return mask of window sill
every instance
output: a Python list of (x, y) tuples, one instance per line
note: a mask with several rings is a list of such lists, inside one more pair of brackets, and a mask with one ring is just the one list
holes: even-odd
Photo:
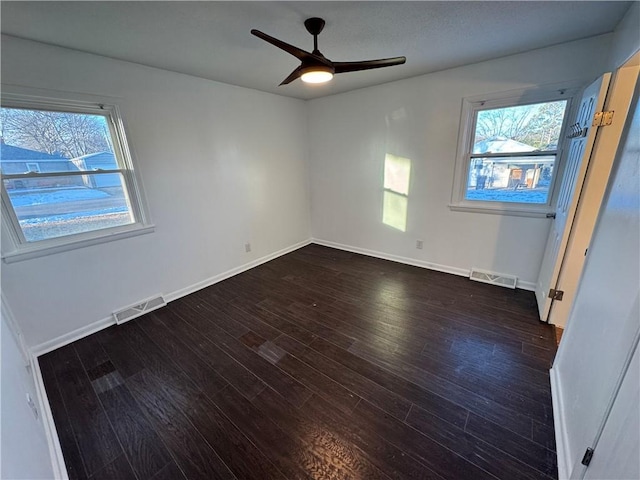
[(3, 262), (8, 264), (72, 250), (89, 246), (151, 233), (155, 230), (155, 225), (137, 225), (127, 229), (109, 233), (103, 233), (98, 236), (94, 236), (70, 241), (63, 238), (58, 243), (48, 242), (44, 245), (27, 245), (10, 252), (3, 253), (2, 258)]
[(495, 205), (460, 203), (455, 204), (449, 204), (449, 209), (454, 211), (478, 213), (516, 216), (540, 218), (549, 218), (548, 215), (554, 212), (552, 208), (548, 206), (530, 208), (514, 206)]

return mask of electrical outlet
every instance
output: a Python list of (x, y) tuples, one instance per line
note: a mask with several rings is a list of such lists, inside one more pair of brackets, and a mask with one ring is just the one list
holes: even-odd
[(251, 245), (250, 243), (246, 243), (245, 246), (245, 252), (247, 253), (251, 252)]
[(33, 413), (36, 420), (38, 420), (38, 412), (37, 408), (33, 399), (29, 393), (26, 394), (27, 399), (27, 403), (28, 405), (31, 409)]
[(417, 240), (416, 243), (416, 248), (419, 249), (423, 249), (423, 240)]

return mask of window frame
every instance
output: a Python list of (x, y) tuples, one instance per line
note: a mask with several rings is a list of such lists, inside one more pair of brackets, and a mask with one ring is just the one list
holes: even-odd
[(31, 242), (27, 242), (3, 181), (0, 186), (3, 236), (1, 257), (6, 264), (14, 262), (134, 236), (153, 232), (155, 228), (151, 221), (138, 172), (127, 138), (125, 127), (118, 104), (121, 99), (91, 95), (73, 94), (22, 88), (3, 85), (1, 103), (2, 108), (15, 108), (98, 115), (105, 117), (110, 133), (114, 156), (119, 169), (112, 170), (47, 173), (26, 172), (25, 174), (2, 174), (0, 179), (15, 178), (41, 178), (64, 175), (122, 174), (124, 188), (127, 192), (129, 209), (134, 220), (131, 224), (104, 228)]
[[(574, 115), (575, 97), (579, 90), (578, 86), (574, 83), (566, 86), (551, 86), (541, 88), (503, 92), (463, 98), (454, 173), (454, 180), (450, 206), (451, 211), (457, 211), (535, 217), (545, 217), (553, 211), (564, 170), (564, 154), (567, 150), (566, 130), (570, 120)], [(554, 172), (549, 188), (549, 193), (545, 204), (472, 200), (466, 199), (467, 183), (471, 161), (474, 157), (473, 146), (478, 111), (520, 106), (566, 100), (567, 104), (554, 161)], [(533, 155), (553, 155), (553, 152), (537, 152)], [(527, 156), (527, 151), (520, 156)]]

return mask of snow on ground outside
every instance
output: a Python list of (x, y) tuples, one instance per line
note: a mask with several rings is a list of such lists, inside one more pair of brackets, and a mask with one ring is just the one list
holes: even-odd
[(87, 215), (81, 217), (77, 215), (57, 216), (42, 218), (30, 219), (20, 222), (26, 241), (31, 242), (91, 231), (99, 230), (105, 228), (120, 226), (132, 223), (131, 217), (128, 212), (95, 212), (95, 215)]
[(521, 189), (517, 190), (509, 189), (484, 189), (476, 190), (468, 189), (464, 200), (489, 201), (515, 203), (542, 204), (547, 204), (548, 189)]
[(121, 190), (111, 194), (101, 190), (82, 187), (66, 187), (68, 188), (38, 189), (28, 189), (10, 192), (11, 201), (18, 214), (20, 225), (27, 241), (31, 242), (129, 224), (133, 221), (128, 209), (124, 194)]
[(12, 203), (14, 207), (33, 205), (38, 205), (67, 202), (105, 198), (110, 198), (109, 194), (99, 190), (81, 187), (57, 189), (33, 189), (22, 191), (14, 191), (9, 193)]

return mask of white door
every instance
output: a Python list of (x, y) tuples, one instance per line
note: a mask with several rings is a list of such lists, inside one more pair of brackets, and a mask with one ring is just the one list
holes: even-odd
[(594, 445), (594, 454), (583, 478), (587, 480), (605, 480), (636, 479), (640, 478), (640, 381), (640, 353), (636, 348), (630, 364), (605, 423), (602, 433), (598, 440)]
[(554, 288), (557, 282), (574, 216), (576, 211), (580, 192), (585, 178), (591, 153), (595, 140), (598, 128), (592, 127), (594, 113), (602, 110), (611, 77), (611, 73), (606, 73), (584, 90), (576, 120), (569, 131), (583, 133), (575, 137), (571, 141), (556, 207), (555, 216), (550, 231), (535, 291), (541, 321), (548, 319), (552, 301), (549, 295), (550, 288)]

